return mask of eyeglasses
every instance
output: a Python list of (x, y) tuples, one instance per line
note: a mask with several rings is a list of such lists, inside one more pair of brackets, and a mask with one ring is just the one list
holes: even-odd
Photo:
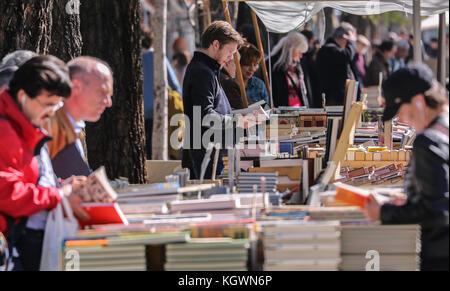
[(64, 102), (62, 101), (60, 101), (56, 104), (55, 105), (51, 105), (43, 103), (37, 99), (35, 99), (41, 106), (45, 108), (45, 112), (52, 111), (57, 111), (64, 106)]

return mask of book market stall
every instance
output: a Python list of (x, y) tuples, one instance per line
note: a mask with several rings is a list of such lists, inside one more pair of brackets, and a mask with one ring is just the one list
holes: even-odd
[[(268, 105), (262, 102), (250, 106), (237, 114), (253, 112), (264, 116), (266, 122), (249, 131), (223, 159), (225, 170), (224, 175), (216, 175), (219, 148), (211, 143), (207, 151), (200, 180), (190, 180), (186, 171), (177, 163), (166, 169), (156, 162), (148, 161), (148, 167), (154, 175), (151, 183), (144, 185), (130, 185), (125, 181), (117, 180), (113, 188), (108, 182), (104, 169), (100, 168), (89, 177), (85, 185), (77, 189), (84, 202), (84, 208), (90, 215), (90, 221), (80, 222), (81, 227), (76, 236), (63, 239), (61, 255), (61, 270), (95, 270), (160, 271), (363, 271), (368, 269), (368, 258), (375, 251), (380, 260), (379, 269), (385, 271), (415, 271), (420, 269), (421, 230), (418, 224), (386, 225), (369, 221), (362, 210), (370, 195), (380, 202), (406, 199), (402, 186), (416, 134), (410, 126), (396, 121), (382, 122), (383, 109), (378, 107), (377, 96), (364, 91), (358, 101), (358, 83), (348, 79), (344, 105), (315, 108), (274, 107), (271, 92)], [(326, 5), (356, 13), (361, 1), (309, 1), (309, 6), (299, 23), (291, 21), (291, 27), (273, 21), (273, 4), (266, 1), (250, 1), (255, 24), (259, 16), (270, 31), (294, 29)], [(381, 1), (379, 13), (395, 10), (412, 12), (412, 1)], [(436, 1), (434, 8), (427, 5), (421, 10), (425, 14), (438, 13), (448, 9), (448, 2)], [(214, 163), (211, 181), (204, 179), (206, 167), (211, 159)], [(73, 252), (79, 255), (79, 265), (70, 264)], [(263, 74), (268, 90), (270, 76), (264, 70)], [(290, 8), (288, 0), (279, 7), (280, 11)], [(243, 77), (237, 60), (236, 64), (238, 80)], [(228, 1), (223, 0), (226, 18)], [(156, 180), (157, 171), (165, 173)], [(263, 46), (259, 38), (259, 50)]]
[[(65, 238), (62, 259), (75, 251), (80, 255), (80, 270), (235, 270), (365, 270), (367, 250), (379, 250), (383, 270), (419, 270), (420, 230), (419, 225), (387, 226), (368, 222), (361, 209), (370, 192), (381, 201), (403, 196), (401, 184), (410, 153), (408, 145), (413, 136), (408, 135), (411, 129), (403, 124), (385, 125), (382, 134), (377, 122), (364, 121), (365, 102), (354, 102), (341, 129), (335, 121), (345, 108), (331, 108), (308, 110), (281, 108), (274, 110), (267, 122), (279, 122), (281, 130), (271, 130), (272, 123), (268, 123), (267, 138), (245, 138), (242, 145), (225, 157), (226, 173), (208, 181), (190, 181), (182, 171), (166, 177), (166, 181), (145, 185), (128, 185), (124, 181), (114, 188), (109, 185), (103, 167), (93, 173), (84, 186), (78, 189), (92, 220), (80, 223), (85, 228), (79, 231), (76, 237)], [(63, 269), (71, 266), (65, 258)], [(356, 98), (355, 94), (348, 94), (349, 98)]]

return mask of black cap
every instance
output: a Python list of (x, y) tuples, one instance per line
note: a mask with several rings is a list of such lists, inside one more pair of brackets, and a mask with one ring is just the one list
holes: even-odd
[(433, 73), (429, 67), (422, 63), (413, 63), (404, 68), (398, 70), (391, 75), (382, 85), (383, 93), (386, 103), (386, 105), (383, 116), (383, 121), (391, 120), (397, 113), (402, 104), (410, 102), (412, 98), (418, 94), (424, 93), (429, 90), (432, 86), (434, 79)]
[(344, 36), (348, 36), (350, 32), (349, 29), (346, 28), (342, 26), (339, 26), (334, 30), (333, 35), (334, 38), (343, 38)]

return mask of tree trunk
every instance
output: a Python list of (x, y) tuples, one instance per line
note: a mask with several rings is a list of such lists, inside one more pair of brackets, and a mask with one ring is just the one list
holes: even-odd
[(0, 4), (0, 59), (10, 52), (20, 49), (29, 50), (42, 54), (47, 54), (49, 50), (51, 36), (52, 22), (52, 12), (54, 0), (30, 0), (25, 2), (18, 0), (10, 0), (6, 1), (2, 0)]
[(82, 39), (80, 29), (80, 24), (79, 5), (80, 1), (54, 0), (53, 10), (52, 11), (53, 27), (51, 33), (51, 43), (49, 53), (60, 58), (64, 61), (67, 62), (81, 55), (82, 51)]
[(155, 37), (154, 48), (154, 115), (152, 139), (152, 160), (168, 160), (168, 89), (167, 70), (165, 61), (166, 57), (166, 45), (167, 9), (167, 0), (158, 0), (155, 5), (155, 11), (153, 27)]
[(104, 164), (110, 179), (121, 177), (127, 177), (131, 183), (142, 183), (146, 182), (145, 159), (145, 138), (142, 89), (142, 65), (140, 41), (140, 12), (141, 6), (139, 0), (123, 0), (119, 1), (101, 0), (95, 1), (83, 1), (81, 7), (81, 31), (83, 39), (83, 55), (88, 55), (100, 58), (110, 64), (114, 73), (114, 85), (113, 104), (112, 108), (106, 110), (99, 122), (87, 125), (87, 136), (88, 156), (91, 168), (95, 169)]

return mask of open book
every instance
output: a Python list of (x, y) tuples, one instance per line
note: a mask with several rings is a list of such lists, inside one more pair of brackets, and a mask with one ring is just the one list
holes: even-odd
[(261, 105), (256, 105), (258, 106), (253, 106), (247, 107), (249, 108), (235, 110), (231, 111), (231, 113), (236, 115), (238, 114), (244, 116), (249, 115), (247, 114), (252, 114), (256, 117), (257, 115), (259, 119), (262, 117), (264, 119), (259, 121), (269, 120), (270, 118), (269, 113), (270, 115), (270, 110), (267, 111), (262, 108)]
[(79, 195), (85, 203), (95, 202), (98, 203), (110, 203), (116, 201), (117, 197), (117, 194), (111, 186), (108, 180), (104, 167), (101, 167), (90, 175), (87, 179), (85, 183), (77, 188), (73, 189), (73, 194)]

